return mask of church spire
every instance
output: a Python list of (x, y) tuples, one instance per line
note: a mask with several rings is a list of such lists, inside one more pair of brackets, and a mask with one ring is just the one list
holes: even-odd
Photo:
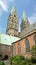
[(22, 20), (26, 21), (27, 20), (27, 16), (25, 11), (23, 11)]
[[(8, 19), (7, 27), (6, 34), (14, 36), (18, 36), (18, 16), (17, 15), (15, 5), (12, 9)], [(15, 33), (14, 34), (14, 32), (15, 32)]]
[(25, 11), (23, 11), (22, 19), (21, 24), (21, 31), (27, 28), (30, 24), (27, 16)]
[(14, 5), (13, 8), (11, 10), (11, 14), (15, 12), (16, 12), (16, 7)]

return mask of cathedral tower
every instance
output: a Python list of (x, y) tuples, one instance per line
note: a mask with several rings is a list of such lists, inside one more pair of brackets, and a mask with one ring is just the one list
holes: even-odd
[(21, 31), (22, 31), (27, 28), (30, 24), (29, 22), (25, 11), (23, 11), (22, 19), (21, 26)]
[(14, 7), (13, 7), (9, 16), (8, 19), (7, 27), (6, 34), (14, 36), (16, 36), (17, 38), (18, 34), (18, 17), (16, 12), (16, 8)]

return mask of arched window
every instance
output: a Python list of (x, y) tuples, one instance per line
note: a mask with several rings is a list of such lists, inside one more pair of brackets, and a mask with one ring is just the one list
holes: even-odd
[(13, 45), (13, 56), (17, 55), (16, 54), (16, 47), (17, 46)]
[(35, 32), (34, 39), (36, 45), (36, 34)]
[(26, 37), (25, 43), (26, 47), (26, 52), (30, 52), (30, 46), (29, 41)]
[(18, 54), (22, 53), (21, 52), (21, 46), (19, 42), (18, 47)]

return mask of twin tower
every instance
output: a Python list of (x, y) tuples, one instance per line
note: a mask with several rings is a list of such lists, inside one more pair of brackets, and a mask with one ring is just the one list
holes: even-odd
[[(7, 25), (6, 34), (17, 37), (19, 37), (18, 26), (18, 18), (17, 14), (16, 9), (17, 8), (13, 7), (9, 16), (8, 19)], [(21, 32), (20, 33), (22, 33), (22, 31), (30, 25), (30, 24), (27, 17), (25, 12), (23, 10), (23, 13), (21, 21), (21, 25), (20, 29), (21, 27)]]

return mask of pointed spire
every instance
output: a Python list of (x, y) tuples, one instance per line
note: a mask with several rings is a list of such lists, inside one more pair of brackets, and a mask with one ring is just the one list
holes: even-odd
[(23, 10), (22, 20), (24, 20), (24, 22), (27, 18), (26, 12), (24, 11)]
[(14, 5), (13, 8), (11, 10), (11, 14), (15, 12), (16, 12), (16, 7)]

